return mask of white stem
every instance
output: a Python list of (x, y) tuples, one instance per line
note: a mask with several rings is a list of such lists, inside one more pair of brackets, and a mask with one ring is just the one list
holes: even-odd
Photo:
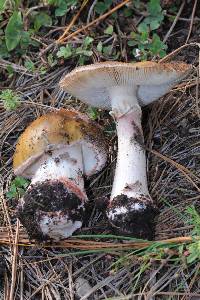
[(151, 199), (148, 192), (146, 172), (146, 159), (145, 152), (143, 148), (143, 133), (141, 125), (141, 110), (136, 97), (134, 88), (130, 89), (131, 88), (118, 87), (117, 89), (113, 87), (111, 93), (113, 113), (116, 117), (118, 141), (118, 150), (117, 163), (113, 185), (111, 196), (111, 202), (116, 196), (125, 195), (129, 198), (138, 199), (142, 197)]
[[(41, 183), (47, 180), (50, 180), (49, 186), (53, 186), (55, 179), (65, 184), (66, 188), (74, 194), (80, 202), (71, 200), (73, 202), (66, 200), (66, 211), (61, 210), (43, 211), (40, 208), (32, 212), (35, 213), (37, 222), (32, 225), (34, 230), (40, 228), (39, 234), (47, 235), (50, 238), (57, 240), (71, 236), (74, 232), (82, 226), (82, 220), (83, 218), (82, 213), (84, 210), (84, 204), (87, 198), (84, 188), (83, 173), (83, 165), (81, 145), (65, 146), (55, 150), (48, 154), (45, 154), (45, 159), (38, 167), (33, 178), (30, 186), (30, 190), (35, 188), (35, 192), (38, 193), (37, 188), (37, 183)], [(62, 202), (62, 198), (58, 199), (58, 197), (52, 193), (52, 204), (55, 200)], [(24, 208), (25, 204), (23, 197), (21, 200), (21, 206)], [(26, 220), (22, 215), (22, 219), (26, 225)], [(74, 205), (77, 208), (71, 209), (70, 207)], [(28, 227), (30, 235), (32, 230)], [(41, 194), (41, 198), (46, 196)]]
[(82, 174), (83, 174), (83, 166), (81, 146), (75, 145), (70, 147), (70, 146), (59, 149), (58, 150), (54, 150), (52, 154), (47, 156), (47, 159), (40, 165), (30, 183), (34, 184), (37, 182), (41, 182), (47, 180), (60, 180), (65, 179), (73, 181), (83, 192), (84, 190), (84, 182)]

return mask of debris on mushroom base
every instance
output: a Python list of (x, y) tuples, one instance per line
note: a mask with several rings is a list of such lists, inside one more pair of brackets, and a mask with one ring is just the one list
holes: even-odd
[(61, 80), (60, 85), (64, 90), (70, 93), (86, 103), (97, 107), (111, 110), (111, 114), (116, 121), (118, 140), (118, 147), (117, 164), (114, 179), (110, 202), (107, 211), (108, 217), (114, 229), (121, 233), (130, 234), (136, 237), (151, 239), (153, 237), (154, 219), (157, 213), (157, 209), (148, 191), (146, 171), (146, 161), (143, 134), (141, 123), (141, 107), (149, 104), (161, 97), (190, 72), (192, 66), (181, 62), (159, 63), (146, 61), (138, 63), (104, 62), (77, 68), (67, 75)]
[[(76, 145), (74, 146), (65, 146), (61, 149), (52, 151), (51, 154), (45, 154), (45, 161), (39, 166), (32, 179), (31, 184), (27, 192), (20, 202), (18, 209), (18, 216), (26, 228), (28, 232), (38, 240), (42, 240), (45, 236), (55, 240), (58, 240), (72, 235), (74, 231), (75, 231), (82, 226), (84, 211), (84, 203), (88, 200), (84, 188), (82, 155), (80, 145)], [(33, 234), (33, 227), (35, 231)]]
[(43, 116), (33, 122), (25, 131), (21, 136), (17, 145), (13, 162), (15, 174), (23, 176), (31, 179), (31, 183), (26, 193), (20, 201), (18, 208), (17, 215), (20, 220), (26, 229), (31, 239), (36, 239), (42, 241), (48, 239), (59, 240), (71, 236), (77, 229), (81, 228), (84, 218), (85, 204), (87, 197), (84, 187), (83, 175), (90, 176), (101, 170), (105, 164), (106, 160), (106, 147), (99, 127), (85, 116), (77, 112), (62, 109)]

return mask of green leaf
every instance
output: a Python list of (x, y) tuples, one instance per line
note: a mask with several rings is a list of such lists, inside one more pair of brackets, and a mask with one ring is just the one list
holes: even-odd
[(5, 89), (7, 90), (3, 90), (0, 94), (0, 100), (4, 101), (3, 102), (4, 108), (7, 110), (13, 110), (17, 108), (20, 104), (20, 97), (11, 90), (9, 89)]
[(11, 57), (10, 56), (10, 55), (6, 46), (6, 44), (4, 40), (0, 40), (0, 58), (4, 58), (2, 59), (7, 58)]
[(14, 74), (14, 70), (12, 66), (10, 65), (9, 64), (6, 68), (6, 69), (8, 73), (8, 78), (11, 78)]
[(5, 38), (6, 44), (8, 51), (11, 51), (16, 48), (20, 41), (22, 34), (23, 28), (23, 24), (21, 14), (21, 12), (19, 12), (15, 11), (11, 17), (6, 27), (5, 32)]
[(82, 55), (81, 55), (78, 60), (78, 64), (80, 65), (84, 65), (86, 60), (86, 57)]
[(92, 56), (93, 52), (94, 51), (88, 50), (83, 49), (80, 47), (76, 49), (76, 54), (79, 55), (84, 55), (89, 57)]
[(52, 67), (56, 65), (57, 63), (57, 58), (56, 60), (51, 52), (47, 57), (48, 64)]
[(192, 231), (192, 235), (196, 235), (199, 236), (200, 234), (200, 216), (196, 209), (194, 205), (190, 206), (189, 206), (186, 211), (187, 215), (187, 221), (186, 223), (190, 225), (193, 225), (194, 227)]
[(51, 26), (52, 24), (52, 19), (47, 13), (43, 12), (40, 13), (38, 13), (35, 17), (34, 24), (34, 28), (36, 31), (40, 31), (38, 30), (43, 26)]
[(17, 190), (15, 186), (13, 185), (11, 185), (9, 190), (10, 191), (6, 193), (6, 196), (10, 199), (15, 198), (17, 194)]
[(128, 44), (128, 46), (132, 47), (137, 45), (139, 43), (137, 41), (133, 40), (129, 40), (127, 44)]
[(22, 196), (25, 192), (25, 191), (29, 184), (29, 181), (26, 179), (20, 176), (17, 176), (11, 183), (9, 190), (6, 194), (6, 196), (10, 199)]
[(4, 11), (6, 0), (0, 0), (0, 14)]
[(96, 5), (95, 6), (95, 10), (99, 15), (100, 13), (100, 15), (105, 13), (110, 7), (112, 4), (112, 0), (107, 0), (103, 1), (98, 1)]
[(30, 44), (32, 44), (31, 38), (30, 37), (30, 33), (27, 31), (22, 31), (21, 34), (20, 45), (22, 49), (27, 49)]
[(160, 5), (160, 0), (150, 0), (148, 4), (147, 5), (147, 9), (150, 15), (155, 16), (156, 16), (161, 13), (162, 9)]
[(138, 29), (138, 32), (142, 33), (143, 32), (147, 32), (148, 30), (148, 26), (145, 22), (141, 22), (143, 23), (140, 23), (137, 29)]
[(200, 257), (200, 241), (196, 241), (198, 242), (193, 243), (189, 245), (188, 244), (188, 249), (190, 253), (190, 254), (187, 258), (187, 263), (191, 263), (198, 259), (199, 261)]
[(72, 56), (72, 49), (70, 45), (66, 45), (66, 47), (62, 46), (57, 53), (57, 57), (61, 58), (62, 57), (66, 59)]
[(66, 4), (63, 0), (59, 7), (55, 10), (55, 15), (56, 17), (61, 16), (63, 16), (67, 13), (68, 9), (67, 2)]
[(97, 44), (97, 51), (102, 52), (103, 45), (101, 41)]
[(83, 47), (87, 48), (94, 40), (92, 37), (87, 36), (84, 40), (83, 45)]
[(154, 55), (159, 54), (160, 50), (164, 49), (164, 51), (167, 47), (160, 39), (160, 38), (157, 34), (153, 34), (152, 42), (151, 45), (150, 49), (151, 51)]
[(103, 54), (108, 55), (110, 55), (112, 53), (112, 49), (113, 49), (112, 45), (107, 45), (109, 46), (104, 46), (103, 49)]
[(113, 26), (111, 25), (109, 25), (104, 31), (105, 34), (112, 35), (113, 33)]
[(64, 16), (70, 8), (71, 7), (77, 4), (78, 1), (76, 0), (61, 0), (57, 1), (51, 1), (52, 3), (50, 4), (53, 4), (58, 7), (55, 11), (55, 16)]
[(97, 108), (89, 107), (87, 112), (88, 112), (89, 117), (94, 120), (96, 120), (100, 115), (100, 114)]
[(160, 58), (162, 58), (166, 56), (166, 51), (164, 50), (160, 50), (159, 55)]
[(24, 64), (24, 65), (28, 70), (33, 72), (34, 70), (35, 72), (35, 67), (33, 62), (30, 60), (26, 60)]
[(20, 176), (18, 176), (12, 181), (12, 185), (13, 184), (17, 187), (25, 187), (25, 188), (29, 185), (29, 181), (26, 179)]

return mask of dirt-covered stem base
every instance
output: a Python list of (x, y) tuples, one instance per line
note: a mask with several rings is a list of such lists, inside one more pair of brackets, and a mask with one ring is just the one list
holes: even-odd
[(117, 122), (118, 146), (118, 152), (116, 169), (108, 212), (108, 217), (112, 224), (118, 228), (120, 232), (124, 231), (124, 233), (131, 233), (136, 236), (146, 238), (152, 238), (152, 228), (156, 210), (148, 190), (146, 170), (146, 157), (144, 147), (144, 141), (141, 123), (141, 109), (139, 105), (135, 104), (133, 108), (128, 112), (118, 117)]

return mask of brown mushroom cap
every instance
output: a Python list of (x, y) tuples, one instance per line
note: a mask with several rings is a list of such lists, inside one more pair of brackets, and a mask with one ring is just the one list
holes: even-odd
[[(17, 144), (13, 159), (13, 166), (15, 174), (30, 178), (34, 175), (35, 169), (35, 164), (39, 161), (43, 160), (45, 155), (50, 153), (54, 150), (76, 143), (82, 143), (84, 171), (85, 175), (89, 176), (100, 170), (104, 166), (106, 159), (106, 146), (99, 126), (84, 115), (78, 112), (71, 110), (60, 109), (60, 110), (51, 112), (38, 118), (29, 125), (20, 137)], [(90, 157), (88, 151), (95, 151), (96, 164), (95, 166), (90, 163), (88, 164)]]
[(192, 66), (181, 62), (159, 63), (146, 61), (146, 62), (133, 63), (109, 62), (96, 63), (92, 65), (78, 67), (64, 77), (60, 82), (60, 87), (69, 93), (88, 104), (102, 108), (111, 109), (111, 100), (109, 92), (109, 89), (116, 86), (127, 87), (137, 87), (137, 96), (138, 100), (141, 105), (147, 105), (160, 97), (170, 90), (174, 85), (188, 74)]

